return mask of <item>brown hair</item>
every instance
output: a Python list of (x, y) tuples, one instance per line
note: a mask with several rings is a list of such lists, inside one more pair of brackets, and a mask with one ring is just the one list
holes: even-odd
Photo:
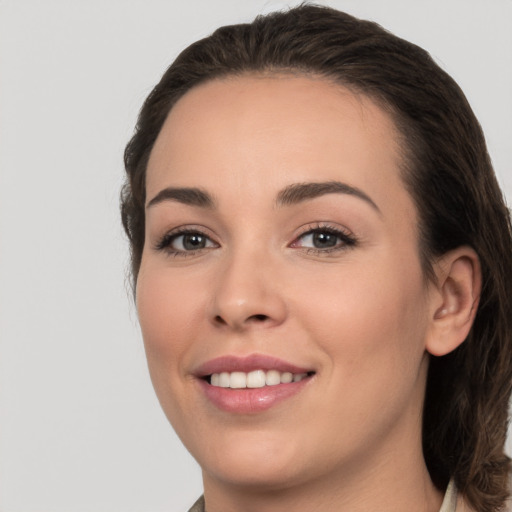
[(153, 145), (171, 108), (182, 95), (199, 83), (225, 76), (248, 73), (301, 72), (324, 77), (371, 97), (391, 114), (399, 130), (404, 151), (403, 179), (417, 206), (420, 220), (420, 251), (425, 274), (430, 277), (433, 258), (462, 245), (472, 246), (479, 256), (483, 275), (483, 287), (478, 312), (469, 336), (458, 349), (445, 357), (431, 357), (424, 410), (423, 442), (425, 459), (433, 481), (442, 489), (451, 477), (472, 506), (480, 512), (498, 511), (507, 497), (508, 457), (504, 454), (512, 371), (512, 232), (509, 213), (494, 174), (481, 128), (460, 88), (432, 59), (426, 51), (393, 35), (374, 23), (357, 19), (334, 9), (310, 5), (302, 5), (288, 11), (257, 17), (252, 23), (221, 27), (210, 36), (193, 44), (183, 51), (165, 73), (142, 107), (135, 132), (125, 151), (126, 181), (121, 194), (122, 221), (131, 244), (132, 276), (135, 288), (144, 245), (145, 170)]

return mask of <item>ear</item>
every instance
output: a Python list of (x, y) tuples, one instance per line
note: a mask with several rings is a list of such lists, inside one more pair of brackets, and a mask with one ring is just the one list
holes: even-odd
[(457, 348), (466, 338), (474, 321), (480, 297), (482, 277), (479, 259), (475, 251), (471, 247), (463, 246), (444, 254), (434, 265), (436, 282), (432, 284), (430, 300), (430, 326), (426, 341), (426, 351), (435, 356), (443, 356)]

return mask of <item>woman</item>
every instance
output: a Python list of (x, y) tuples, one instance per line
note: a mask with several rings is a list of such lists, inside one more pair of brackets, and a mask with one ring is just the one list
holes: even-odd
[(295, 510), (406, 511), (502, 511), (506, 498), (509, 461), (504, 451), (511, 380), (512, 290), (512, 240), (509, 214), (495, 178), (479, 125), (458, 86), (423, 50), (386, 32), (379, 26), (328, 8), (307, 5), (256, 19), (252, 24), (224, 27), (184, 50), (144, 103), (136, 130), (125, 152), (127, 179), (122, 196), (122, 219), (131, 243), (133, 283), (152, 381), (166, 416), (203, 470), (204, 497), (191, 509), (211, 512)]

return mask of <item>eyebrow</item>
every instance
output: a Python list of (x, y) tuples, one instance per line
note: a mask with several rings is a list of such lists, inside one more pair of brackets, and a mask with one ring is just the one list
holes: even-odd
[[(286, 187), (278, 193), (276, 201), (276, 206), (289, 206), (298, 204), (305, 201), (329, 194), (345, 194), (357, 197), (365, 201), (380, 214), (380, 210), (374, 201), (365, 193), (360, 189), (338, 181), (322, 182), (296, 183)], [(214, 209), (216, 205), (215, 201), (209, 193), (199, 188), (193, 187), (167, 187), (161, 191), (147, 203), (146, 209), (166, 201), (173, 201), (192, 206), (209, 209)]]
[(213, 198), (210, 194), (199, 188), (191, 187), (167, 187), (161, 191), (147, 203), (146, 208), (149, 208), (166, 201), (173, 201), (192, 206), (210, 209), (215, 208), (215, 202)]
[(289, 185), (278, 194), (276, 202), (277, 206), (287, 206), (294, 205), (312, 199), (328, 194), (345, 194), (354, 196), (368, 203), (372, 208), (381, 213), (376, 203), (365, 193), (361, 190), (357, 188), (341, 182), (334, 181), (322, 182), (298, 183)]

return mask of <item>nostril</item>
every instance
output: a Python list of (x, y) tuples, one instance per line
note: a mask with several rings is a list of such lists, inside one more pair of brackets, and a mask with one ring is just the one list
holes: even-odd
[(254, 320), (258, 322), (262, 322), (268, 319), (269, 318), (267, 315), (261, 314), (255, 314), (257, 315), (253, 315), (247, 320)]
[(221, 315), (217, 315), (213, 317), (213, 321), (217, 326), (221, 327), (226, 326), (230, 326), (236, 328), (243, 328), (244, 325), (248, 326), (252, 324), (266, 324), (271, 318), (270, 316), (263, 314), (256, 314), (245, 317), (235, 318), (231, 319), (230, 317), (224, 317)]
[(214, 319), (216, 323), (224, 325), (227, 323), (220, 315), (216, 315)]

